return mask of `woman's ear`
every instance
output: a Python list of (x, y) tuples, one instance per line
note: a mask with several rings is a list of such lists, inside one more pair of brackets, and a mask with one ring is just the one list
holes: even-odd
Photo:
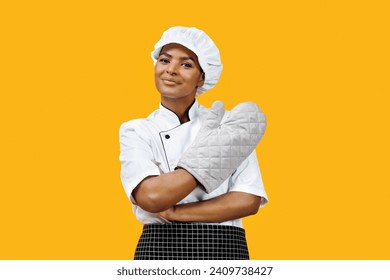
[(205, 78), (205, 74), (206, 73), (202, 72), (199, 80), (197, 84), (198, 87), (200, 87), (204, 85)]

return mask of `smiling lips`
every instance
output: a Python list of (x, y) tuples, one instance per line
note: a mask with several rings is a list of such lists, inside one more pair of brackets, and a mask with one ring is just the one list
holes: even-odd
[(163, 78), (162, 80), (165, 84), (170, 85), (174, 85), (179, 84), (176, 80), (170, 79), (165, 79)]

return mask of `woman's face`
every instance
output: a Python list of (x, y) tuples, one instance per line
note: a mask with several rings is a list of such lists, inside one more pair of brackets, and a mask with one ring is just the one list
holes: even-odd
[(168, 44), (162, 48), (162, 49), (155, 65), (155, 83), (157, 88), (161, 95), (162, 99), (184, 99), (192, 102), (196, 95), (197, 87), (202, 86), (204, 82), (203, 75), (196, 55), (190, 50), (179, 44)]

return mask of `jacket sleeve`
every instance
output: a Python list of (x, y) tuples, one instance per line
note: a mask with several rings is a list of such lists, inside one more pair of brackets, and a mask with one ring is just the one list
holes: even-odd
[(268, 197), (264, 187), (261, 173), (256, 155), (256, 151), (253, 151), (249, 156), (237, 169), (230, 178), (229, 186), (230, 184), (229, 192), (233, 191), (242, 192), (253, 194), (261, 197), (261, 202), (260, 207), (263, 207), (268, 201)]
[(121, 125), (119, 133), (120, 143), (120, 154), (119, 158), (121, 163), (121, 176), (122, 184), (128, 197), (134, 205), (136, 203), (132, 196), (132, 192), (137, 185), (148, 176), (156, 176), (160, 175), (159, 167), (153, 162), (154, 158), (152, 150), (146, 134), (141, 132), (142, 131), (137, 124), (137, 120), (132, 120)]

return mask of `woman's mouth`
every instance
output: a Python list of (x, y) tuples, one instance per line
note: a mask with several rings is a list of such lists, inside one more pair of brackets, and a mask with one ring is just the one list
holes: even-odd
[(174, 80), (170, 79), (162, 79), (163, 83), (167, 85), (175, 85), (179, 83)]

